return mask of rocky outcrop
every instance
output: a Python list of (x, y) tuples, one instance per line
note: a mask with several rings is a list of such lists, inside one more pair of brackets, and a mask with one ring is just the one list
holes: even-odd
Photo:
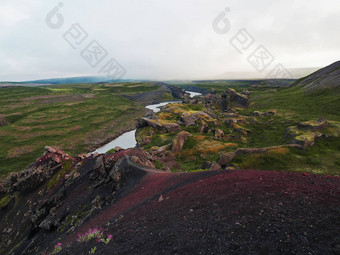
[(153, 127), (157, 129), (162, 129), (162, 125), (157, 121), (153, 119), (146, 118), (142, 117), (144, 118), (139, 118), (137, 121), (137, 126), (136, 124), (137, 129), (139, 128), (150, 127), (148, 126)]
[(215, 89), (212, 89), (209, 94), (208, 94), (204, 97), (204, 101), (206, 108), (210, 109), (214, 108), (217, 109), (222, 110), (222, 103), (221, 96), (217, 95)]
[(199, 115), (195, 113), (196, 114), (184, 113), (183, 113), (180, 118), (180, 119), (182, 122), (186, 127), (191, 126), (192, 126), (196, 125), (196, 121), (199, 119)]
[(290, 140), (291, 143), (297, 144), (302, 146), (305, 147), (313, 146), (316, 140), (316, 139), (328, 136), (328, 135), (323, 133), (322, 131), (328, 128), (329, 124), (327, 120), (320, 118), (319, 120), (315, 121), (311, 121), (301, 122), (296, 126), (292, 126), (287, 128), (284, 135), (284, 138)]
[(17, 191), (21, 193), (30, 192), (38, 187), (47, 180), (54, 176), (52, 175), (62, 168), (63, 163), (68, 160), (74, 161), (69, 155), (62, 151), (54, 149), (50, 147), (46, 147), (45, 154), (41, 157), (33, 164), (19, 173), (12, 173), (9, 178), (4, 182), (4, 188), (8, 193)]
[(184, 124), (186, 127), (191, 126), (203, 125), (206, 124), (215, 125), (217, 124), (217, 120), (207, 113), (202, 111), (197, 111), (199, 112), (185, 112), (181, 114), (179, 122), (180, 124)]
[(232, 107), (235, 103), (237, 106), (248, 107), (249, 107), (250, 103), (250, 94), (248, 91), (244, 91), (241, 93), (236, 92), (234, 89), (228, 88), (227, 88), (225, 92), (223, 92), (221, 96), (216, 93), (216, 90), (213, 90), (208, 94), (204, 97), (204, 101), (206, 108), (213, 108), (221, 111), (222, 112), (228, 112), (232, 110)]
[(157, 119), (141, 118), (137, 120), (137, 129), (143, 128), (146, 127), (152, 127), (154, 128), (168, 133), (179, 132), (181, 129), (180, 125), (176, 123), (164, 123), (164, 124), (160, 122)]
[(193, 135), (188, 132), (184, 131), (181, 131), (181, 132), (177, 134), (175, 138), (173, 139), (172, 146), (172, 152), (175, 153), (175, 154), (180, 152), (181, 151), (185, 141), (188, 137), (192, 136)]
[(250, 103), (249, 92), (242, 94), (238, 93), (233, 89), (228, 88), (226, 91), (226, 94), (228, 94), (231, 101), (237, 102), (240, 105), (247, 107), (249, 107)]
[(0, 232), (0, 252), (9, 251), (5, 254), (39, 254), (46, 253), (41, 250), (36, 252), (37, 247), (47, 247), (52, 245), (43, 245), (47, 238), (55, 239), (57, 233), (61, 236), (72, 233), (90, 218), (96, 216), (104, 208), (109, 206), (122, 196), (119, 192), (124, 188), (128, 190), (134, 188), (150, 168), (154, 168), (154, 158), (144, 150), (136, 149), (123, 150), (112, 154), (106, 154), (72, 157), (61, 151), (50, 147), (46, 147), (44, 155), (28, 168), (19, 173), (13, 173), (2, 186), (2, 193), (0, 193), (0, 206), (1, 228), (7, 232)]
[(318, 119), (320, 120), (314, 121), (310, 121), (302, 122), (298, 123), (298, 128), (301, 129), (313, 131), (321, 131), (329, 126), (329, 124), (327, 120), (323, 118)]
[(186, 94), (185, 90), (184, 89), (179, 87), (166, 84), (165, 86), (171, 91), (173, 97), (179, 99), (185, 98)]
[(165, 131), (164, 130), (168, 133), (173, 133), (181, 131), (181, 128), (179, 124), (175, 123), (168, 123), (163, 125), (164, 128), (161, 130)]

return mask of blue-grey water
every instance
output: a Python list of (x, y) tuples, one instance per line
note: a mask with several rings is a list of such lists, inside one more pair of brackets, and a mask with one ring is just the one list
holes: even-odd
[[(135, 136), (136, 130), (132, 130), (132, 131), (127, 132), (118, 137), (109, 143), (99, 148), (92, 153), (98, 153), (100, 154), (105, 153), (110, 150), (118, 146), (124, 149), (133, 148), (135, 147), (137, 142), (136, 141)], [(168, 101), (170, 102), (165, 102), (146, 106), (146, 108), (151, 110), (155, 112), (159, 112), (161, 108), (162, 107), (170, 103), (174, 102), (176, 101)], [(185, 91), (190, 94), (190, 97), (199, 96), (202, 94), (197, 92)]]

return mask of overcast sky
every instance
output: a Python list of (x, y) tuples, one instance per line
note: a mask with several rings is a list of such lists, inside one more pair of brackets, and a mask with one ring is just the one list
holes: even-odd
[[(258, 46), (263, 45), (272, 55), (275, 60), (260, 74), (264, 76), (280, 63), (287, 68), (322, 67), (338, 60), (340, 55), (340, 0), (259, 0), (255, 1), (225, 0), (82, 0), (47, 1), (43, 0), (0, 0), (0, 80), (17, 81), (57, 77), (97, 75), (99, 70), (112, 58), (116, 59), (127, 72), (124, 78), (150, 79), (201, 79), (219, 77), (222, 73), (237, 72), (258, 72), (246, 59)], [(96, 67), (91, 67), (87, 61), (81, 57), (81, 51), (95, 39), (108, 53)], [(88, 35), (74, 50), (62, 36), (70, 29), (72, 24), (79, 24)], [(230, 44), (230, 40), (244, 27), (255, 41), (241, 54)], [(58, 12), (63, 18), (64, 22), (60, 24), (57, 16), (51, 16), (51, 12), (59, 3), (63, 3)], [(224, 18), (217, 28), (226, 30), (217, 33), (213, 22), (218, 16), (223, 18), (225, 12)], [(50, 24), (55, 24), (59, 28), (52, 29)], [(51, 23), (46, 22), (47, 15)]]

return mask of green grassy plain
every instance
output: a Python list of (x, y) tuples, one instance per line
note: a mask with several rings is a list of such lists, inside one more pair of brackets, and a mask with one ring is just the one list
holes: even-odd
[(128, 129), (134, 128), (136, 118), (141, 116), (145, 111), (145, 107), (122, 96), (154, 91), (160, 88), (156, 85), (151, 83), (120, 83), (118, 84), (85, 84), (57, 85), (41, 87), (16, 87), (0, 89), (0, 115), (5, 116), (8, 124), (0, 127), (0, 176), (13, 171), (21, 171), (42, 154), (46, 145), (62, 149), (73, 155), (87, 152), (109, 139), (113, 138)]

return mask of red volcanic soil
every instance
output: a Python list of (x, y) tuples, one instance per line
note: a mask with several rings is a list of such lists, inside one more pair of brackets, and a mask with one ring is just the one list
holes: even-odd
[(92, 247), (97, 246), (96, 254), (340, 254), (340, 237), (339, 233), (340, 219), (340, 178), (336, 177), (291, 173), (244, 170), (236, 171), (218, 171), (178, 174), (149, 172), (114, 204), (103, 211), (85, 225), (77, 233), (86, 231), (92, 227), (103, 227), (105, 232), (113, 235), (113, 240), (107, 245), (93, 241), (81, 244), (73, 242), (71, 247), (63, 249), (62, 254), (87, 254)]

